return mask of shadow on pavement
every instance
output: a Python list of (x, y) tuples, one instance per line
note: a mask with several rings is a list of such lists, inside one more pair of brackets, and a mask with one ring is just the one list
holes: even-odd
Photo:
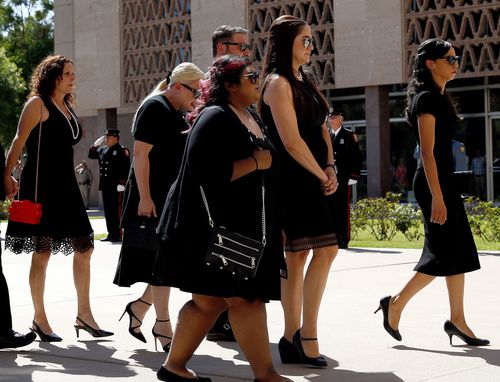
[(500, 349), (490, 349), (487, 347), (476, 347), (465, 345), (453, 345), (452, 349), (463, 350), (462, 352), (454, 351), (449, 351), (433, 350), (421, 348), (410, 347), (403, 345), (396, 345), (393, 349), (403, 350), (407, 350), (424, 352), (433, 354), (437, 354), (448, 355), (456, 357), (466, 357), (481, 358), (490, 365), (500, 367)]
[(343, 251), (359, 253), (375, 253), (394, 254), (400, 254), (404, 252), (400, 250), (391, 250), (384, 248), (347, 248), (349, 249), (344, 249)]
[[(294, 377), (303, 377), (312, 382), (329, 382), (333, 381), (338, 382), (402, 382), (403, 380), (391, 372), (358, 372), (340, 369), (340, 365), (338, 361), (329, 357), (325, 357), (329, 366), (323, 369), (312, 367), (305, 365), (282, 364), (280, 360), (277, 344), (271, 343), (271, 347), (273, 362), (277, 370), (282, 374)], [(247, 361), (237, 344), (232, 342), (218, 342), (217, 344), (224, 348), (233, 350), (238, 353), (232, 357), (235, 359), (245, 361)], [(240, 367), (229, 361), (230, 367)], [(246, 367), (251, 373), (250, 366)], [(230, 375), (239, 375), (231, 373)]]
[[(0, 381), (32, 381), (32, 374), (37, 371), (62, 373), (70, 375), (86, 375), (102, 377), (119, 378), (133, 377), (137, 374), (128, 367), (130, 363), (112, 357), (116, 349), (99, 344), (98, 341), (79, 341), (85, 344), (86, 348), (82, 348), (70, 345), (66, 348), (61, 348), (52, 344), (43, 342), (39, 343), (40, 350), (36, 349), (26, 351), (0, 352)], [(24, 359), (21, 364), (25, 362), (32, 364), (19, 366), (17, 361), (18, 355)], [(45, 365), (43, 366), (37, 366), (36, 364)]]

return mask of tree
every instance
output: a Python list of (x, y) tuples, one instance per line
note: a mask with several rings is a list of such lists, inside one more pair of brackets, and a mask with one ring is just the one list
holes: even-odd
[(30, 77), (35, 67), (43, 58), (52, 53), (54, 48), (53, 29), (53, 0), (0, 0), (0, 138), (4, 146), (7, 146), (12, 139), (16, 130), (18, 118), (29, 88)]
[(18, 68), (7, 56), (4, 48), (0, 48), (0, 141), (5, 148), (12, 139), (15, 133), (20, 110), (22, 106), (22, 97), (25, 92), (25, 88), (24, 81)]
[(21, 69), (22, 76), (27, 83), (35, 66), (46, 56), (52, 53), (54, 48), (53, 15), (53, 1), (47, 0), (5, 0), (0, 3), (0, 46), (5, 47), (7, 56)]

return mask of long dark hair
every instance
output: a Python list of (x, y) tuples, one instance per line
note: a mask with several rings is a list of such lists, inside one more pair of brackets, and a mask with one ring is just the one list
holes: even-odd
[(221, 104), (226, 103), (229, 96), (229, 92), (226, 88), (225, 84), (240, 84), (242, 75), (245, 68), (253, 63), (249, 58), (232, 55), (223, 55), (214, 61), (208, 72), (208, 79), (200, 82), (200, 88), (201, 94), (197, 101), (197, 105), (195, 109), (189, 116), (189, 121), (192, 122), (200, 113), (205, 107), (215, 104)]
[[(35, 96), (45, 97), (46, 98), (52, 95), (58, 80), (61, 80), (64, 72), (64, 64), (69, 63), (73, 64), (73, 61), (67, 57), (60, 55), (49, 55), (40, 62), (31, 76), (30, 91), (28, 98)], [(75, 102), (74, 94), (70, 93), (65, 96), (64, 100), (69, 106), (73, 107)]]
[[(265, 80), (268, 75), (273, 72), (286, 78), (291, 85), (294, 104), (298, 114), (303, 115), (307, 100), (301, 98), (302, 93), (296, 91), (296, 87), (300, 86), (300, 82), (296, 77), (293, 72), (292, 62), (293, 46), (295, 38), (308, 24), (303, 20), (297, 17), (289, 15), (283, 15), (274, 20), (269, 30), (265, 56), (262, 73), (262, 82), (265, 88)], [(326, 113), (328, 109), (328, 105), (323, 96), (317, 88), (314, 77), (311, 72), (305, 71), (302, 66), (299, 70), (305, 83), (309, 86), (323, 105)], [(259, 104), (259, 109), (262, 115), (263, 101), (261, 97)]]
[[(435, 38), (426, 40), (420, 44), (413, 62), (413, 66), (407, 89), (407, 94), (405, 114), (408, 121), (410, 120), (410, 116), (413, 98), (420, 92), (424, 90), (435, 91), (440, 91), (432, 76), (430, 69), (426, 66), (426, 60), (435, 60), (445, 56), (452, 47), (450, 43), (440, 39)], [(450, 98), (446, 91), (444, 94), (448, 101), (450, 108), (456, 113)]]

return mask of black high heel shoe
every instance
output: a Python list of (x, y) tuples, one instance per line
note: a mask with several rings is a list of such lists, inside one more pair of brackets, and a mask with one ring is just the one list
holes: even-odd
[(295, 334), (293, 338), (293, 344), (297, 351), (300, 357), (302, 363), (317, 367), (327, 367), (328, 365), (325, 357), (321, 355), (317, 357), (308, 357), (303, 350), (302, 341), (317, 341), (317, 338), (302, 338), (300, 333), (300, 329), (298, 329)]
[[(137, 329), (141, 327), (142, 323), (133, 312), (131, 308), (132, 304), (136, 302), (141, 302), (149, 306), (151, 306), (152, 305), (140, 299), (137, 299), (127, 304), (123, 313), (119, 320), (120, 322), (126, 312), (129, 316), (129, 328), (128, 330), (131, 335), (142, 342), (147, 343), (146, 339), (142, 333), (143, 332), (135, 332), (135, 329)], [(132, 319), (138, 320), (139, 324), (140, 325), (134, 326), (132, 326)]]
[(83, 330), (88, 332), (92, 337), (106, 337), (114, 335), (114, 333), (106, 330), (98, 329), (93, 328), (83, 321), (81, 318), (78, 317), (75, 319), (84, 325), (74, 325), (74, 326), (76, 333), (78, 339), (79, 337), (79, 330)]
[(211, 382), (211, 379), (207, 377), (201, 377), (197, 376), (194, 378), (188, 378), (180, 376), (171, 372), (162, 366), (161, 366), (157, 373), (157, 378), (162, 381), (171, 382), (187, 382), (196, 381), (207, 382)]
[(281, 362), (284, 364), (294, 364), (301, 363), (301, 358), (297, 350), (293, 344), (288, 341), (285, 337), (282, 337), (278, 344), (278, 348), (280, 356)]
[(380, 310), (382, 310), (383, 316), (383, 324), (384, 328), (392, 337), (398, 341), (402, 341), (402, 337), (399, 331), (400, 330), (395, 330), (389, 325), (388, 318), (388, 314), (391, 297), (392, 296), (385, 296), (387, 297), (383, 297), (380, 301), (379, 306), (375, 311), (374, 314), (375, 314)]
[(31, 330), (29, 331), (36, 333), (39, 337), (42, 342), (59, 342), (63, 339), (56, 334), (54, 333), (49, 334), (45, 334), (36, 323), (33, 319), (32, 325), (34, 325), (28, 329)]
[(452, 340), (453, 334), (459, 338), (463, 341), (468, 345), (473, 346), (485, 346), (490, 344), (490, 341), (486, 339), (474, 338), (467, 335), (459, 330), (451, 321), (447, 320), (444, 324), (444, 330), (449, 337), (450, 345), (452, 345)]
[[(173, 337), (166, 336), (158, 333), (154, 331), (154, 327), (156, 324), (156, 322), (169, 322), (170, 320), (171, 319), (164, 320), (160, 320), (156, 319), (155, 325), (154, 325), (152, 330), (152, 334), (155, 340), (155, 351), (157, 351), (157, 339), (161, 346), (161, 340), (160, 342), (159, 338), (166, 338), (171, 340), (172, 338)], [(169, 352), (171, 344), (171, 341), (166, 344), (167, 345), (162, 346), (163, 350), (167, 353)]]

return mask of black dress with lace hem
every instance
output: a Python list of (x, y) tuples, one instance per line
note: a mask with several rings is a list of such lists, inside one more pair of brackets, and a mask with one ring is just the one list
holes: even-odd
[[(40, 253), (49, 251), (54, 254), (60, 252), (67, 255), (75, 251), (85, 252), (94, 247), (94, 235), (78, 186), (74, 170), (73, 151), (73, 146), (80, 141), (82, 134), (81, 128), (73, 118), (68, 121), (52, 102), (49, 98), (43, 98), (43, 102), (49, 113), (49, 118), (42, 123), (42, 129), (40, 145), (38, 192), (38, 202), (42, 204), (42, 216), (40, 224), (33, 225), (9, 221), (6, 233), (5, 248), (16, 254), (36, 252)], [(39, 130), (38, 124), (31, 132), (26, 142), (27, 158), (20, 181), (20, 189), (19, 196), (20, 200), (34, 200)]]
[[(277, 149), (280, 161), (279, 176), (279, 197), (283, 228), (286, 238), (284, 250), (288, 252), (297, 252), (337, 245), (337, 237), (332, 217), (320, 183), (317, 177), (303, 167), (289, 154), (281, 140), (269, 106), (263, 103), (262, 112), (262, 118), (267, 126), (272, 140)], [(322, 126), (326, 118), (327, 111), (307, 83), (298, 82), (296, 91), (302, 94), (302, 99), (307, 100), (304, 105), (296, 105), (296, 115), (299, 133), (320, 166), (325, 169), (328, 161), (328, 148), (322, 133)]]

